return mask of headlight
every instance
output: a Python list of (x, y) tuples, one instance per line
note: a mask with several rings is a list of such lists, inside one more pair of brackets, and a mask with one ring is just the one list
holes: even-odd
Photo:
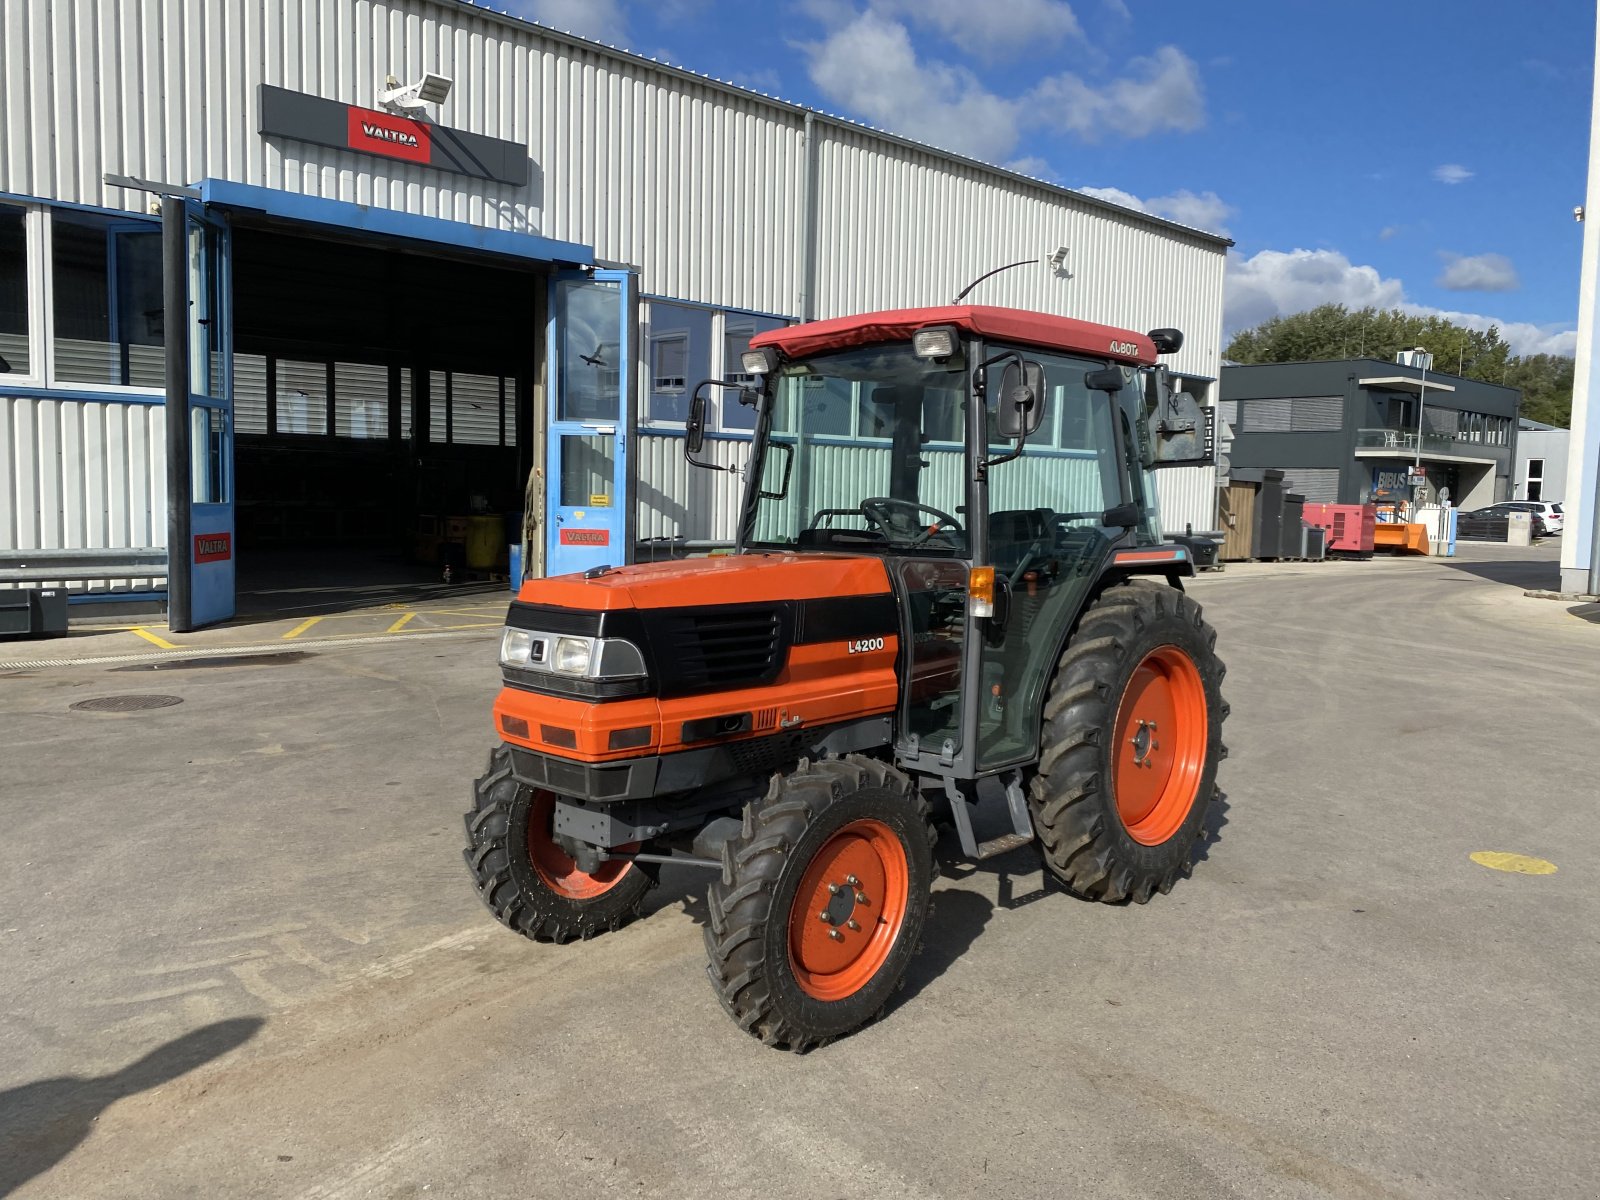
[(588, 675), (592, 654), (592, 642), (588, 639), (563, 637), (556, 640), (551, 666), (555, 671), (577, 675)]
[(524, 667), (529, 663), (533, 639), (531, 634), (525, 630), (507, 627), (504, 631), (500, 653), (500, 660), (503, 666)]

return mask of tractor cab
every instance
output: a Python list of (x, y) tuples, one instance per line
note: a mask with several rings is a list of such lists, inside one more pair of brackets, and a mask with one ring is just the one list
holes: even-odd
[[(742, 552), (881, 556), (902, 611), (904, 675), (895, 750), (909, 764), (966, 778), (1016, 765), (1037, 753), (1037, 704), (1054, 662), (1040, 642), (1058, 641), (1118, 551), (1141, 552), (1124, 566), (1179, 575), (1191, 570), (1182, 547), (1163, 548), (1150, 467), (1209, 459), (1209, 425), (1193, 398), (1174, 390), (1157, 354), (1178, 350), (1182, 336), (1169, 329), (1141, 335), (1080, 321), (1002, 308), (953, 306), (863, 315), (769, 331), (754, 339), (742, 365), (756, 385), (741, 389), (759, 413), (739, 538)], [(704, 390), (691, 409), (687, 455), (697, 463)]]

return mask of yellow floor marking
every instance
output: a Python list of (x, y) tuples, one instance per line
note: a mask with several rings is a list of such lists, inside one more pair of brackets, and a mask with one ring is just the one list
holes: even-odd
[(150, 632), (145, 627), (135, 627), (130, 630), (140, 637), (160, 648), (168, 650), (177, 649), (176, 645), (157, 635)]
[(1472, 853), (1469, 857), (1472, 861), (1484, 867), (1501, 871), (1534, 875), (1546, 875), (1555, 873), (1557, 869), (1556, 865), (1546, 860), (1508, 852), (1481, 851)]
[(432, 631), (441, 632), (500, 627), (504, 623), (500, 621), (460, 624), (433, 627)]
[(321, 616), (313, 616), (303, 621), (292, 629), (282, 635), (282, 639), (291, 639), (297, 637), (315, 625), (323, 619)]
[(417, 615), (415, 612), (407, 612), (389, 626), (386, 632), (391, 634), (399, 632)]

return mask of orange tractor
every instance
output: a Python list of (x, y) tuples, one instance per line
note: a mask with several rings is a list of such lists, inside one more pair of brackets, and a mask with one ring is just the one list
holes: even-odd
[(705, 868), (710, 876), (706, 938), (711, 984), (728, 1014), (765, 1043), (802, 1050), (857, 1028), (882, 1011), (916, 951), (930, 906), (936, 820), (951, 824), (966, 858), (981, 859), (1035, 842), (1049, 871), (1083, 899), (1144, 902), (1187, 873), (1212, 800), (1226, 714), (1214, 634), (1181, 584), (1194, 570), (1186, 547), (1161, 541), (1149, 468), (1211, 461), (1210, 417), (1157, 360), (1182, 345), (1175, 329), (1140, 334), (1043, 314), (980, 306), (943, 306), (815, 322), (759, 334), (742, 363), (756, 384), (702, 383), (691, 406), (685, 453), (700, 466), (707, 388), (733, 388), (757, 413), (734, 554), (526, 581), (510, 609), (500, 651), (504, 685), (493, 708), (498, 744), (475, 787), (465, 857), (481, 896), (500, 923), (534, 940), (564, 942), (615, 929), (635, 917), (663, 862)]

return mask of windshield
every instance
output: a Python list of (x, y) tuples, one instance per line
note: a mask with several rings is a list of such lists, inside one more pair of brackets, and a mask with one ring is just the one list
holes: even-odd
[(787, 366), (772, 382), (771, 423), (750, 545), (802, 549), (914, 549), (920, 554), (966, 555), (964, 450), (967, 406), (965, 359), (959, 355), (940, 363), (917, 359), (908, 343), (856, 348)]

